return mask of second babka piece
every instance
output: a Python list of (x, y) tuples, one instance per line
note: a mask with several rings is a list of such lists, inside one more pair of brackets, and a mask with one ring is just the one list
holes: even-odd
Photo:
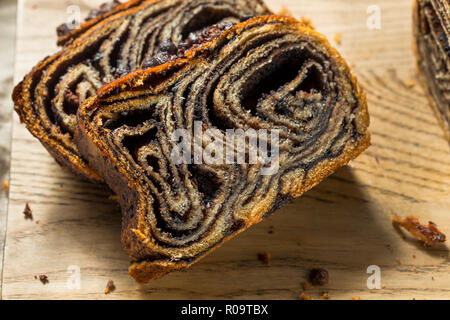
[(100, 87), (134, 70), (164, 63), (175, 58), (188, 47), (198, 44), (205, 28), (218, 23), (217, 32), (251, 16), (266, 14), (270, 12), (260, 0), (132, 0), (120, 5), (116, 3), (110, 6), (103, 7), (84, 24), (66, 34), (60, 30), (59, 42), (66, 45), (57, 53), (40, 62), (15, 89), (13, 95), (16, 110), (30, 132), (41, 141), (57, 162), (90, 181), (101, 182), (101, 178), (86, 162), (79, 154), (77, 147), (73, 141), (77, 109), (85, 99), (95, 94)]
[(414, 25), (415, 49), (422, 82), (428, 93), (430, 102), (448, 141), (450, 142), (450, 0), (416, 0), (414, 11)]
[(275, 210), (313, 187), (337, 169), (356, 157), (369, 146), (369, 119), (365, 96), (345, 61), (324, 37), (292, 18), (266, 16), (252, 19), (233, 27), (199, 48), (188, 51), (183, 59), (143, 71), (137, 71), (101, 89), (96, 97), (90, 99), (79, 109), (76, 139), (82, 153), (118, 195), (123, 212), (122, 243), (133, 261), (129, 273), (141, 283), (161, 277), (172, 271), (187, 268), (224, 242), (267, 217)]

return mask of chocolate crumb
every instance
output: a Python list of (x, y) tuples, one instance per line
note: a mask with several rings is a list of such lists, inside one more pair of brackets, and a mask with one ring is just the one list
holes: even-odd
[(27, 203), (23, 212), (25, 220), (33, 220), (33, 216), (32, 211), (28, 203)]
[(5, 180), (4, 182), (3, 180), (3, 188), (6, 193), (9, 189), (9, 182)]
[(70, 33), (75, 28), (80, 24), (75, 20), (70, 23), (64, 23), (58, 26), (56, 30), (58, 38), (59, 37), (63, 37)]
[(418, 218), (411, 216), (404, 219), (400, 219), (396, 217), (392, 217), (393, 222), (395, 226), (400, 226), (404, 228), (416, 238), (421, 241), (426, 245), (424, 246), (432, 247), (440, 243), (444, 243), (446, 240), (446, 235), (444, 234), (438, 229), (436, 224), (430, 221), (427, 226), (421, 224)]
[(49, 283), (48, 276), (46, 275), (39, 275), (39, 279), (43, 285), (45, 285)]
[(310, 271), (308, 278), (310, 283), (317, 286), (321, 286), (325, 285), (329, 283), (329, 275), (328, 271), (322, 268), (315, 268)]
[(72, 90), (67, 89), (64, 93), (64, 97), (66, 101), (73, 105), (78, 106), (80, 105), (80, 100), (78, 96), (71, 91)]
[(257, 259), (266, 265), (270, 265), (271, 261), (271, 257), (270, 253), (266, 252), (262, 253), (258, 253), (257, 257), (259, 258)]
[(104, 292), (106, 295), (112, 293), (116, 288), (114, 282), (111, 280), (109, 280), (107, 284), (106, 288)]
[(107, 2), (100, 5), (99, 9), (95, 9), (91, 10), (88, 16), (86, 17), (85, 21), (88, 21), (96, 18), (110, 11), (114, 10), (117, 6), (121, 4), (121, 2), (117, 0), (113, 0), (112, 2)]

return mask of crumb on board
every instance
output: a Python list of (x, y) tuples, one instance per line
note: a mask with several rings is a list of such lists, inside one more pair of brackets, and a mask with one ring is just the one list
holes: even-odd
[(261, 252), (263, 253), (258, 253), (257, 256), (258, 260), (265, 264), (266, 265), (270, 265), (271, 261), (271, 257), (270, 253), (266, 252)]
[(334, 42), (339, 45), (342, 43), (342, 33), (338, 32), (339, 33), (335, 33), (333, 37)]
[(35, 279), (39, 279), (42, 284), (45, 285), (49, 283), (49, 280), (47, 275), (38, 275), (40, 276), (35, 276)]
[(355, 296), (351, 299), (353, 300), (357, 301), (355, 300), (360, 300), (362, 299), (358, 296)]
[(408, 82), (407, 85), (408, 88), (413, 88), (415, 86), (415, 82), (412, 80)]
[(350, 63), (350, 67), (351, 69), (355, 68), (356, 65), (354, 61), (351, 61)]
[(5, 180), (4, 180), (2, 184), (3, 184), (3, 188), (6, 193), (9, 189), (9, 182)]
[(329, 275), (328, 271), (322, 268), (315, 268), (310, 270), (308, 277), (309, 282), (313, 285), (317, 286), (321, 286), (325, 285), (329, 283)]
[(111, 280), (110, 279), (107, 283), (107, 285), (104, 292), (105, 294), (106, 295), (112, 293), (116, 288), (114, 282)]
[(305, 16), (300, 18), (300, 22), (302, 23), (309, 28), (314, 30), (315, 28), (313, 24), (312, 25), (312, 21), (309, 17), (305, 17)]
[(414, 273), (418, 274), (419, 272), (417, 268), (414, 268), (413, 271)]
[(301, 300), (311, 300), (313, 299), (309, 296), (303, 293), (302, 293), (300, 297)]
[(33, 220), (33, 216), (32, 211), (28, 203), (27, 203), (23, 212), (24, 216), (25, 219), (28, 220)]
[(421, 224), (418, 218), (412, 216), (402, 219), (393, 216), (392, 219), (394, 224), (402, 227), (410, 233), (416, 238), (424, 243), (427, 247), (432, 247), (438, 244), (446, 241), (446, 235), (444, 234), (438, 229), (436, 224), (430, 221), (427, 226)]
[(302, 282), (301, 286), (302, 286), (303, 291), (306, 291), (311, 288), (311, 284), (308, 282)]
[(274, 234), (275, 230), (274, 226), (270, 226), (268, 232), (270, 234)]
[(325, 300), (329, 300), (329, 293), (327, 292), (323, 292), (321, 296), (321, 299)]
[(289, 17), (293, 17), (292, 13), (291, 12), (285, 5), (282, 5), (280, 10), (277, 14), (277, 15), (282, 16)]
[(395, 260), (398, 265), (401, 265), (402, 264), (400, 260), (401, 259), (397, 259)]
[(412, 255), (413, 259), (416, 259), (416, 255)]

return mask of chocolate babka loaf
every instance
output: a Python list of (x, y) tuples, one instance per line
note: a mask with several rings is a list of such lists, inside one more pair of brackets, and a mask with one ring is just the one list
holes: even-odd
[(75, 139), (82, 153), (118, 195), (123, 212), (122, 243), (133, 261), (129, 271), (138, 282), (159, 278), (172, 271), (187, 268), (224, 242), (267, 217), (275, 210), (307, 191), (333, 172), (353, 159), (369, 146), (370, 137), (368, 131), (369, 119), (365, 96), (345, 61), (323, 36), (292, 18), (266, 16), (248, 20), (231, 28), (200, 47), (188, 51), (183, 58), (146, 70), (139, 70), (104, 87), (79, 109)]
[(415, 48), (421, 80), (428, 93), (430, 102), (433, 108), (441, 126), (443, 127), (446, 138), (450, 141), (450, 0), (416, 0), (414, 11), (414, 24)]
[[(36, 66), (14, 90), (13, 97), (18, 114), (31, 133), (38, 138), (58, 162), (84, 178), (96, 182), (102, 182), (101, 178), (80, 155), (73, 139), (77, 109), (85, 99), (95, 94), (101, 86), (137, 69), (157, 65), (174, 59), (188, 47), (199, 44), (205, 33), (218, 33), (251, 16), (270, 13), (261, 0), (148, 0), (146, 1), (132, 1), (122, 4), (114, 3), (91, 14), (88, 22), (73, 30), (64, 30), (60, 27), (60, 43), (66, 44), (58, 53), (45, 59)], [(216, 28), (212, 32), (208, 27), (215, 24)]]

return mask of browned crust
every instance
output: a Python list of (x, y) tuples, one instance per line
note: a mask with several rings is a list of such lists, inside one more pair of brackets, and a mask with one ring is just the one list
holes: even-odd
[[(40, 77), (42, 73), (48, 65), (60, 57), (67, 49), (65, 46), (61, 51), (43, 60), (34, 67), (31, 72), (25, 76), (23, 81), (16, 86), (13, 91), (12, 98), (14, 102), (16, 111), (19, 115), (21, 122), (25, 123), (30, 133), (38, 139), (61, 166), (67, 168), (73, 173), (93, 183), (104, 183), (103, 178), (78, 154), (70, 151), (72, 146), (52, 137), (45, 131), (41, 125), (40, 120), (35, 117), (33, 113), (33, 106), (28, 103), (25, 97), (29, 97), (31, 93), (24, 87), (24, 83), (30, 83), (36, 77)], [(161, 0), (132, 0), (118, 6), (114, 9), (94, 19), (87, 21), (66, 36), (60, 38), (59, 43), (67, 46), (69, 43), (74, 46), (81, 45), (85, 39), (102, 27), (122, 16), (133, 15), (142, 10), (142, 7), (149, 4)]]
[[(352, 74), (349, 66), (336, 50), (332, 47), (324, 36), (309, 28), (292, 18), (287, 17), (266, 16), (252, 19), (240, 24), (225, 32), (210, 42), (203, 45), (186, 53), (186, 58), (147, 70), (138, 70), (125, 77), (107, 85), (100, 89), (97, 97), (90, 98), (78, 111), (78, 128), (75, 135), (78, 144), (82, 153), (88, 156), (89, 161), (108, 182), (112, 182), (111, 187), (118, 193), (126, 194), (121, 200), (124, 222), (123, 226), (122, 241), (127, 252), (132, 256), (138, 252), (145, 250), (138, 242), (141, 228), (143, 224), (139, 214), (129, 214), (133, 205), (138, 207), (135, 211), (142, 210), (145, 202), (140, 184), (120, 165), (114, 162), (113, 157), (104, 143), (92, 135), (92, 124), (87, 121), (89, 112), (97, 108), (102, 99), (107, 99), (109, 94), (113, 93), (117, 90), (125, 90), (142, 87), (148, 79), (161, 72), (173, 68), (180, 68), (189, 63), (194, 64), (200, 55), (213, 49), (222, 41), (242, 32), (247, 26), (274, 21), (293, 26), (303, 33), (318, 38), (319, 42), (328, 48), (332, 56), (343, 71)], [(299, 174), (295, 179), (287, 193), (294, 198), (301, 196), (335, 171), (355, 158), (370, 146), (370, 136), (368, 129), (370, 121), (367, 106), (366, 96), (356, 78), (352, 75), (352, 81), (360, 104), (360, 108), (356, 115), (357, 126), (360, 130), (360, 139), (358, 143), (348, 145), (339, 157), (322, 163), (308, 174), (305, 182)], [(226, 237), (222, 241), (206, 252), (197, 257), (191, 263), (181, 262), (170, 262), (156, 258), (152, 261), (134, 261), (129, 269), (129, 273), (139, 282), (147, 282), (153, 279), (157, 279), (172, 271), (189, 268), (196, 262), (219, 247), (225, 242), (263, 220), (266, 213), (269, 213), (272, 208), (270, 203), (262, 203), (255, 210), (254, 219), (248, 219), (243, 227), (234, 233)]]
[(448, 142), (450, 143), (450, 129), (449, 124), (444, 119), (432, 95), (428, 89), (427, 83), (423, 74), (422, 73), (419, 62), (421, 58), (417, 45), (417, 39), (419, 35), (418, 25), (420, 23), (418, 15), (418, 4), (421, 0), (413, 0), (413, 41), (412, 45), (414, 54), (416, 58), (416, 62), (415, 65), (417, 72), (419, 80), (425, 92), (430, 105), (438, 121), (438, 123), (441, 127), (443, 129), (444, 135)]

